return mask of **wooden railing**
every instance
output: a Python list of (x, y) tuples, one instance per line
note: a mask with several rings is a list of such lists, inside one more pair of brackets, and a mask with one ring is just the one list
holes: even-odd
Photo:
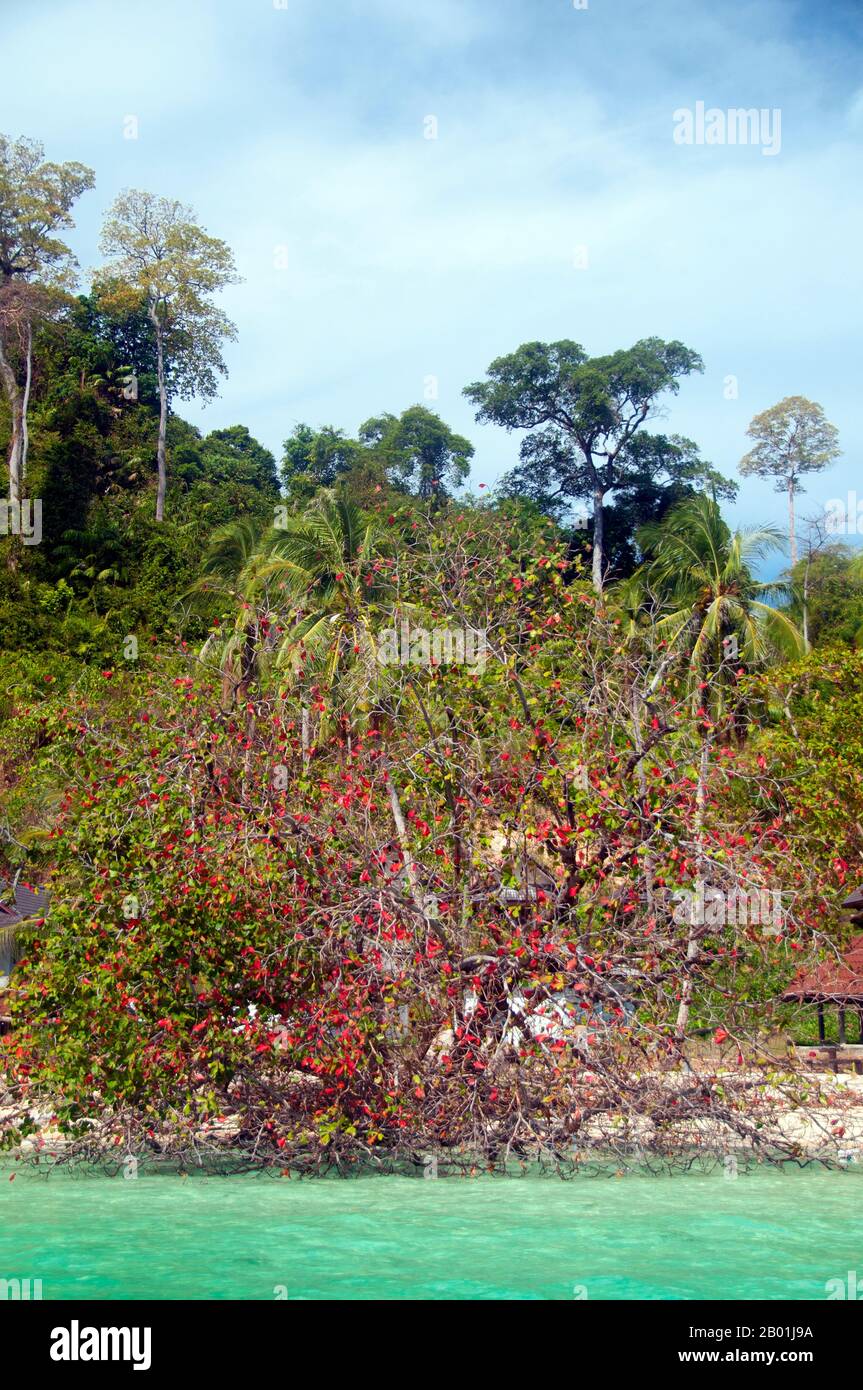
[(834, 1072), (847, 1069), (863, 1075), (863, 1044), (840, 1044), (819, 1043), (810, 1045), (796, 1045), (794, 1050), (799, 1061), (809, 1064), (814, 1070), (830, 1070)]

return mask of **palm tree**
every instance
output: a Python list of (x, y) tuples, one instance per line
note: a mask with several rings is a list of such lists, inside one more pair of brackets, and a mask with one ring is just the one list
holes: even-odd
[(355, 708), (371, 708), (383, 687), (383, 673), (377, 658), (375, 627), (391, 585), (384, 557), (385, 539), (375, 520), (343, 497), (323, 490), (304, 513), (278, 534), (260, 571), (261, 582), (278, 583), (291, 602), (292, 618), (278, 638), (274, 664), (292, 684), (308, 686), (311, 675), (319, 674), (318, 684), (328, 691), (345, 719)]
[[(731, 533), (714, 499), (700, 494), (677, 505), (658, 523), (642, 527), (637, 534), (638, 544), (647, 557), (635, 579), (643, 588), (645, 613), (654, 605), (653, 632), (667, 645), (649, 687), (652, 694), (674, 662), (683, 663), (700, 748), (693, 823), (697, 880), (704, 878), (708, 861), (705, 831), (710, 755), (717, 727), (727, 714), (726, 701), (730, 690), (733, 716), (740, 711), (735, 692), (737, 669), (761, 665), (772, 655), (799, 653), (804, 649), (801, 634), (789, 616), (764, 600), (790, 595), (789, 585), (756, 581), (751, 568), (768, 552), (784, 546), (782, 534), (771, 526)], [(682, 981), (675, 1030), (677, 1044), (682, 1047), (691, 1008), (694, 975), (688, 970)], [(704, 926), (692, 919), (686, 939), (686, 960), (689, 964), (700, 956)], [(621, 598), (631, 609), (633, 596), (629, 588)]]
[(203, 660), (217, 654), (222, 677), (223, 700), (230, 706), (247, 697), (251, 687), (259, 680), (263, 653), (272, 630), (270, 596), (261, 572), (269, 562), (277, 533), (271, 528), (264, 531), (256, 521), (245, 518), (218, 528), (212, 535), (202, 566), (202, 574), (190, 590), (191, 595), (214, 594), (236, 610), (232, 628), (213, 632), (201, 650)]
[(652, 630), (666, 643), (667, 655), (660, 672), (676, 657), (686, 663), (688, 684), (695, 706), (705, 704), (704, 687), (710, 686), (717, 716), (724, 713), (728, 688), (741, 665), (751, 668), (764, 664), (770, 657), (800, 654), (804, 648), (801, 634), (789, 615), (765, 600), (791, 597), (790, 585), (777, 582), (767, 583), (755, 579), (752, 568), (768, 551), (784, 547), (782, 533), (770, 526), (730, 532), (714, 499), (701, 495), (684, 500), (659, 522), (641, 527), (636, 537), (647, 558), (637, 574), (645, 595), (659, 604)]
[[(379, 732), (386, 717), (392, 713), (389, 697), (394, 678), (392, 672), (380, 662), (375, 630), (384, 613), (392, 624), (416, 607), (410, 603), (393, 604), (393, 586), (386, 560), (386, 540), (374, 518), (332, 491), (321, 491), (305, 514), (292, 523), (273, 546), (271, 559), (261, 568), (261, 578), (280, 580), (296, 602), (296, 617), (280, 639), (275, 664), (290, 672), (297, 684), (308, 686), (310, 672), (317, 668), (350, 741), (349, 719), (357, 709), (367, 711)], [(390, 809), (410, 892), (418, 913), (428, 921), (422, 886), (411, 850), (409, 831), (383, 741), (379, 751)], [(304, 752), (306, 706), (304, 701)], [(435, 934), (446, 939), (440, 927)]]
[[(379, 662), (374, 628), (391, 590), (384, 537), (374, 519), (341, 496), (322, 489), (304, 514), (290, 521), (286, 528), (260, 534), (247, 522), (234, 523), (215, 533), (196, 589), (232, 596), (239, 609), (233, 632), (218, 645), (211, 637), (208, 648), (220, 645), (222, 664), (241, 691), (262, 677), (262, 653), (299, 693), (302, 703), (302, 744), (304, 761), (310, 753), (309, 695), (312, 675), (319, 670), (323, 684), (345, 725), (356, 707), (368, 710), (380, 721), (390, 677)], [(382, 750), (387, 793), (412, 895), (419, 911), (424, 912), (422, 893), (411, 852), (406, 822), (386, 757)], [(289, 609), (284, 622), (274, 610), (280, 605)]]
[[(373, 702), (382, 678), (374, 636), (374, 623), (389, 585), (386, 567), (382, 561), (383, 537), (374, 520), (343, 498), (322, 490), (303, 515), (290, 519), (286, 527), (262, 530), (248, 519), (229, 524), (214, 533), (193, 593), (219, 594), (236, 612), (233, 627), (226, 633), (211, 634), (201, 653), (204, 657), (218, 653), (225, 695), (232, 701), (245, 698), (271, 666), (286, 685), (308, 692), (314, 675), (322, 688), (334, 695), (342, 713)], [(308, 698), (303, 699), (304, 752), (308, 752)]]

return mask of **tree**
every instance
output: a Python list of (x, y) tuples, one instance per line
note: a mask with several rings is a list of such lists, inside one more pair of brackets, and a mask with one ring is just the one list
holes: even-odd
[[(347, 714), (350, 704), (366, 702), (380, 675), (371, 621), (387, 588), (387, 574), (379, 559), (384, 539), (375, 520), (343, 497), (322, 489), (307, 509), (283, 527), (264, 530), (246, 518), (219, 528), (212, 536), (194, 592), (219, 594), (235, 612), (233, 632), (211, 635), (202, 654), (218, 652), (226, 693), (246, 699), (252, 686), (258, 684), (269, 659), (287, 685), (303, 688), (313, 670), (322, 690), (338, 703), (340, 716)], [(304, 741), (307, 745), (308, 701), (303, 697)]]
[(94, 186), (94, 171), (77, 162), (58, 164), (44, 161), (44, 148), (38, 141), (21, 138), (13, 143), (0, 134), (0, 378), (11, 412), (11, 435), (8, 455), (9, 501), (18, 502), (26, 467), (27, 437), (27, 411), (32, 370), (33, 325), (57, 302), (57, 292), (71, 288), (77, 263), (68, 245), (56, 234), (75, 225), (69, 212), (81, 194)]
[(397, 417), (389, 413), (368, 420), (360, 427), (359, 436), (362, 443), (372, 448), (383, 462), (389, 481), (396, 487), (424, 500), (447, 497), (451, 487), (459, 487), (468, 475), (474, 448), (467, 439), (454, 433), (437, 414), (423, 406), (414, 405)]
[[(539, 1152), (571, 1170), (570, 1156), (692, 1163), (693, 1134), (702, 1153), (800, 1157), (800, 1133), (787, 1134), (787, 1116), (813, 1088), (809, 1058), (778, 1059), (764, 1037), (783, 1017), (775, 999), (796, 964), (806, 965), (830, 931), (829, 914), (862, 846), (861, 654), (791, 672), (754, 756), (729, 748), (709, 759), (681, 708), (676, 681), (651, 691), (651, 668), (634, 661), (606, 604), (565, 579), (566, 552), (558, 542), (510, 553), (511, 519), (462, 507), (417, 521), (418, 535), (386, 573), (396, 594), (492, 624), (493, 659), (481, 670), (448, 663), (393, 670), (392, 716), (350, 740), (318, 741), (313, 775), (302, 775), (302, 742), (286, 710), (250, 696), (260, 715), (242, 731), (240, 709), (227, 719), (191, 656), (85, 680), (72, 668), (57, 689), (35, 668), (11, 681), (16, 709), (0, 723), (0, 765), (9, 817), (32, 816), (33, 792), (51, 775), (52, 796), (37, 824), (50, 865), (54, 907), (18, 968), (11, 1037), (3, 1040), (0, 1145), (16, 1147), (46, 1113), (69, 1139), (67, 1158), (144, 1149), (157, 1117), (159, 1149), (178, 1156), (241, 1155), (301, 1172), (316, 1164), (348, 1172), (354, 1160), (400, 1161), (407, 1147), (468, 1168), (482, 1161), (503, 1171)], [(738, 885), (781, 889), (787, 926), (781, 938), (750, 921), (678, 916), (672, 905), (700, 882), (735, 893)], [(334, 582), (363, 532), (344, 515), (331, 534), (310, 535), (309, 567)], [(836, 1158), (833, 1109), (812, 1094), (809, 1129), (825, 1136), (820, 1156)], [(682, 1045), (690, 1024), (732, 1044), (725, 1060)], [(334, 628), (350, 620), (332, 588)], [(239, 546), (229, 570), (246, 564)]]
[(270, 603), (266, 583), (262, 582), (261, 571), (269, 561), (273, 532), (265, 532), (249, 518), (242, 518), (217, 529), (212, 535), (203, 560), (201, 576), (193, 587), (192, 593), (217, 595), (234, 613), (233, 627), (226, 631), (219, 625), (206, 641), (201, 654), (204, 659), (217, 653), (222, 681), (222, 700), (231, 708), (239, 701), (245, 702), (259, 678), (262, 651), (270, 628)]
[(822, 406), (799, 396), (792, 396), (754, 417), (747, 431), (748, 437), (756, 441), (755, 447), (746, 454), (739, 465), (742, 476), (774, 477), (776, 491), (788, 494), (790, 556), (792, 568), (796, 566), (798, 558), (795, 523), (794, 495), (804, 490), (800, 481), (801, 475), (824, 469), (840, 455), (837, 429), (827, 421)]
[(285, 442), (281, 467), (281, 480), (289, 493), (311, 495), (318, 487), (330, 488), (351, 469), (361, 451), (361, 447), (357, 441), (348, 438), (342, 430), (328, 425), (315, 430), (305, 423), (299, 423)]
[(197, 224), (193, 211), (181, 203), (138, 190), (127, 190), (116, 199), (103, 229), (101, 249), (111, 260), (98, 277), (97, 286), (108, 297), (144, 302), (155, 340), (160, 407), (157, 453), (156, 521), (163, 521), (167, 475), (166, 460), (167, 418), (171, 396), (212, 398), (217, 392), (217, 374), (227, 374), (221, 351), (222, 340), (236, 338), (235, 326), (212, 301), (212, 295), (238, 280), (232, 252), (225, 242), (210, 236)]
[[(89, 295), (78, 295), (64, 322), (64, 348), (70, 362), (76, 361), (78, 386), (83, 389), (87, 381), (105, 377), (105, 373), (115, 373), (124, 391), (134, 371), (136, 392), (125, 399), (157, 399), (157, 365), (151, 325), (145, 307), (138, 303), (117, 303), (115, 296), (107, 302), (95, 288)], [(56, 364), (50, 375), (57, 380)]]
[(712, 468), (700, 455), (699, 449), (693, 441), (678, 435), (668, 436), (641, 431), (631, 440), (626, 452), (625, 470), (619, 487), (615, 489), (613, 501), (604, 506), (603, 526), (607, 576), (622, 577), (633, 572), (641, 558), (636, 537), (641, 526), (661, 520), (671, 509), (687, 499), (703, 493), (716, 499), (733, 500), (737, 493), (737, 485)]
[(234, 425), (213, 431), (202, 440), (202, 455), (207, 474), (216, 477), (232, 477), (260, 491), (274, 501), (279, 497), (278, 478), (274, 456), (253, 437), (245, 425)]
[(686, 662), (693, 708), (708, 708), (714, 698), (713, 714), (718, 720), (726, 711), (726, 694), (735, 687), (739, 666), (761, 666), (771, 652), (798, 656), (802, 651), (802, 637), (790, 617), (764, 600), (773, 597), (788, 597), (788, 587), (756, 581), (751, 567), (768, 551), (782, 546), (781, 534), (769, 526), (731, 533), (714, 499), (699, 495), (678, 505), (659, 523), (641, 528), (637, 540), (648, 557), (639, 573), (647, 593), (655, 596), (661, 608), (653, 629), (672, 654), (678, 653)]
[(580, 345), (567, 339), (551, 344), (536, 342), (524, 344), (514, 353), (493, 361), (484, 380), (465, 387), (465, 394), (477, 408), (477, 420), (530, 431), (521, 448), (522, 467), (534, 480), (543, 479), (548, 496), (589, 500), (593, 508), (592, 578), (595, 590), (602, 592), (605, 567), (604, 503), (607, 494), (625, 483), (632, 461), (633, 438), (651, 414), (658, 396), (665, 391), (677, 392), (681, 378), (704, 368), (700, 356), (679, 342), (648, 338), (625, 350), (591, 358)]
[[(637, 540), (649, 557), (637, 575), (660, 611), (654, 617), (653, 631), (663, 644), (659, 665), (648, 690), (653, 697), (671, 663), (678, 657), (685, 665), (685, 685), (696, 735), (700, 743), (692, 823), (696, 882), (703, 884), (710, 869), (710, 843), (706, 827), (711, 752), (724, 719), (738, 719), (743, 702), (737, 686), (742, 667), (760, 667), (770, 654), (801, 654), (803, 640), (789, 617), (763, 600), (788, 591), (755, 580), (751, 566), (768, 550), (782, 544), (779, 534), (770, 526), (731, 534), (714, 499), (701, 495), (677, 505), (660, 523), (641, 527)], [(682, 982), (675, 1026), (675, 1039), (682, 1046), (690, 1016), (694, 991), (693, 969), (704, 949), (705, 923), (693, 912), (689, 918), (686, 949), (687, 970)], [(631, 601), (632, 580), (624, 585), (624, 600)]]
[(386, 567), (380, 562), (385, 540), (377, 520), (343, 497), (323, 489), (305, 512), (274, 537), (270, 560), (261, 568), (261, 581), (282, 584), (292, 612), (278, 641), (275, 664), (300, 685), (310, 670), (317, 670), (322, 686), (345, 717), (353, 705), (366, 705), (380, 675), (372, 622), (389, 587)]
[(808, 524), (803, 544), (803, 553), (791, 576), (793, 583), (791, 611), (796, 620), (801, 622), (807, 652), (813, 646), (832, 647), (842, 643), (863, 646), (863, 568), (860, 557), (849, 546), (829, 539), (823, 528), (823, 518), (814, 518)]

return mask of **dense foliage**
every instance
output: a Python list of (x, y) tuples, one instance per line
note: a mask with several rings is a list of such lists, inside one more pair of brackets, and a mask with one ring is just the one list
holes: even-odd
[[(859, 700), (860, 660), (838, 657), (830, 678), (815, 677), (811, 659), (764, 680), (765, 727), (759, 739), (738, 748), (728, 723), (693, 708), (685, 662), (651, 689), (662, 655), (633, 647), (617, 617), (570, 568), (553, 529), (524, 545), (517, 524), (467, 510), (445, 522), (412, 523), (406, 537), (357, 546), (329, 592), (340, 671), (328, 643), (305, 651), (302, 670), (281, 666), (266, 633), (303, 616), (282, 568), (263, 576), (254, 635), (262, 657), (238, 696), (222, 646), (215, 667), (188, 650), (142, 660), (143, 669), (21, 683), (2, 744), (16, 826), (10, 853), (49, 866), (56, 906), (26, 948), (9, 1056), (22, 1107), (47, 1090), (56, 1119), (83, 1142), (108, 1131), (127, 1144), (167, 1145), (228, 1135), (261, 1157), (465, 1147), (497, 1158), (539, 1142), (564, 1155), (574, 1144), (643, 1143), (669, 1150), (713, 1120), (756, 1143), (762, 1118), (749, 1083), (667, 1088), (663, 1070), (680, 1049), (680, 1007), (690, 980), (688, 1030), (707, 1030), (749, 1066), (788, 1015), (776, 996), (799, 962), (817, 952), (824, 920), (860, 851), (859, 830), (843, 820), (838, 801), (859, 783), (860, 750), (845, 750), (832, 810), (809, 777), (823, 762), (812, 704), (824, 699), (837, 720)], [(702, 880), (781, 892), (781, 924), (722, 922), (699, 931), (697, 956), (684, 973), (692, 929), (674, 910), (677, 895)], [(384, 632), (407, 615), (413, 630), (484, 625), (488, 647), (482, 662), (383, 666), (374, 659)], [(303, 747), (303, 700), (310, 700), (310, 743)]]
[[(757, 566), (784, 539), (774, 529), (732, 532), (719, 504), (735, 491), (686, 439), (643, 430), (656, 399), (702, 365), (692, 349), (653, 338), (600, 358), (572, 342), (524, 344), (466, 390), (481, 418), (524, 431), (520, 464), (487, 501), (464, 493), (473, 446), (424, 405), (370, 417), (353, 438), (334, 426), (296, 426), (278, 462), (241, 424), (202, 435), (172, 408), (185, 393), (212, 394), (230, 325), (209, 297), (233, 276), (232, 254), (179, 204), (137, 193), (117, 201), (105, 237), (113, 259), (89, 295), (72, 295), (74, 267), (58, 232), (93, 176), (81, 166), (46, 166), (38, 146), (0, 144), (0, 205), (17, 209), (0, 241), (1, 438), (7, 443), (8, 481), (42, 503), (40, 544), (3, 535), (0, 602), (4, 679), (0, 713), (0, 870), (51, 890), (49, 916), (24, 922), (14, 941), (10, 1031), (3, 1041), (0, 1136), (7, 1145), (57, 1130), (76, 1152), (228, 1146), (268, 1162), (352, 1161), (380, 1153), (571, 1157), (595, 1150), (668, 1155), (735, 1145), (788, 1157), (805, 1151), (789, 1116), (820, 1104), (827, 1142), (842, 1139), (819, 1084), (788, 1043), (811, 1038), (812, 1021), (781, 997), (796, 970), (836, 956), (850, 936), (837, 904), (862, 875), (861, 566), (850, 549), (814, 541), (780, 583), (762, 583)], [(152, 216), (165, 254), (139, 264), (136, 238)], [(793, 458), (794, 477), (827, 461)]]

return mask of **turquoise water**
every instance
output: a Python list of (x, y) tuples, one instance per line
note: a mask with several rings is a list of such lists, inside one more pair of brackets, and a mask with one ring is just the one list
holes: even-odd
[(757, 1170), (728, 1181), (722, 1173), (664, 1177), (496, 1178), (427, 1180), (386, 1176), (302, 1181), (269, 1176), (191, 1177), (157, 1174), (131, 1180), (57, 1173), (44, 1180), (19, 1169), (11, 1182), (8, 1168), (0, 1174), (0, 1278), (41, 1278), (43, 1299), (552, 1299), (825, 1299), (825, 1282), (863, 1269), (862, 1171)]

